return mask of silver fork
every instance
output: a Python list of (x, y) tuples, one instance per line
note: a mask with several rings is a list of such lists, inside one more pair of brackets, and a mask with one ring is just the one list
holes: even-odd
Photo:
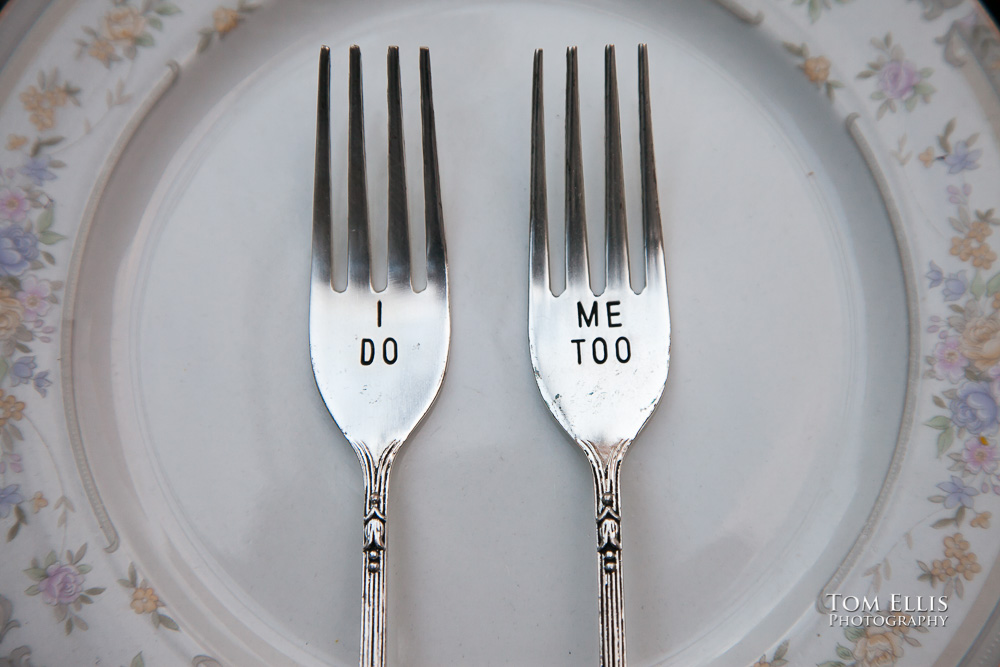
[(661, 227), (654, 162), (646, 45), (639, 45), (639, 98), (643, 228), (646, 279), (644, 288), (636, 294), (629, 272), (619, 112), (614, 46), (605, 48), (606, 289), (598, 296), (592, 290), (589, 279), (579, 109), (577, 49), (567, 50), (566, 129), (566, 288), (558, 297), (551, 291), (548, 258), (547, 219), (541, 49), (535, 52), (533, 81), (530, 218), (529, 347), (537, 385), (552, 414), (585, 453), (592, 466), (596, 496), (597, 545), (600, 569), (600, 664), (604, 667), (623, 667), (626, 663), (625, 628), (621, 562), (621, 528), (620, 468), (628, 447), (651, 415), (663, 392), (668, 372), (670, 328)]
[(350, 48), (349, 100), (348, 241), (348, 282), (344, 292), (333, 289), (331, 257), (330, 57), (327, 46), (320, 51), (309, 327), (310, 351), (316, 383), (328, 410), (360, 459), (365, 479), (364, 574), (360, 667), (385, 665), (385, 562), (388, 485), (391, 464), (404, 441), (419, 423), (439, 393), (446, 367), (450, 340), (450, 320), (446, 256), (439, 185), (429, 51), (420, 49), (420, 69), (427, 274), (427, 288), (417, 293), (411, 285), (411, 277), (398, 48), (388, 48), (388, 283), (384, 290), (376, 293), (371, 280), (361, 74), (360, 47)]

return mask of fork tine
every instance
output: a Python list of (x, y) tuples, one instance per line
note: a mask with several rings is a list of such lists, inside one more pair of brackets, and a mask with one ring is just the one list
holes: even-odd
[(427, 284), (441, 289), (447, 286), (446, 246), (443, 231), (443, 217), (440, 188), (432, 91), (430, 53), (428, 48), (421, 46), (420, 54), (421, 111), (423, 140), (423, 163), (427, 268)]
[(606, 179), (605, 194), (607, 288), (620, 287), (626, 285), (629, 279), (629, 267), (622, 153), (618, 91), (616, 69), (615, 49), (613, 45), (607, 45), (605, 52), (605, 175)]
[(646, 285), (664, 284), (665, 279), (665, 265), (656, 173), (651, 118), (651, 105), (649, 91), (649, 78), (647, 44), (640, 44), (638, 48), (639, 64), (640, 155), (641, 159), (643, 216), (643, 238), (646, 267)]
[(566, 207), (566, 272), (567, 286), (576, 283), (589, 285), (589, 274), (585, 209), (578, 82), (578, 63), (576, 47), (569, 47), (567, 51), (566, 116)]
[(364, 131), (361, 61), (360, 47), (355, 45), (350, 48), (349, 100), (349, 159), (348, 182), (348, 225), (349, 229), (348, 252), (348, 285), (352, 287), (370, 287), (370, 255)]
[(332, 224), (331, 189), (330, 103), (330, 48), (324, 45), (320, 50), (317, 101), (317, 116), (312, 247), (312, 280), (314, 284), (331, 286), (331, 230)]
[(392, 46), (388, 48), (387, 61), (388, 83), (387, 95), (388, 101), (388, 141), (389, 145), (388, 170), (388, 284), (393, 285), (410, 286), (410, 259), (407, 200), (402, 119), (401, 89), (398, 47)]
[(544, 128), (543, 79), (543, 49), (537, 49), (534, 56), (532, 100), (532, 118), (530, 206), (530, 228), (529, 233), (530, 255), (530, 279), (532, 287), (543, 287), (551, 291), (548, 261), (547, 194), (545, 163)]

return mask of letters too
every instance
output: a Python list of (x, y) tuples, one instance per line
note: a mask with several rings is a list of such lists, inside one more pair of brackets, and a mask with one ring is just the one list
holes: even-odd
[[(589, 343), (589, 354), (596, 364), (605, 364), (612, 353), (619, 363), (628, 363), (631, 358), (631, 347), (629, 339), (624, 336), (619, 336), (613, 343), (609, 343), (605, 338), (598, 336)], [(598, 301), (593, 302), (589, 312), (585, 308), (582, 302), (577, 301), (577, 316), (579, 328), (599, 325), (599, 318)], [(616, 319), (621, 317), (621, 312), (615, 309), (622, 302), (615, 300), (606, 302), (606, 320), (608, 329), (622, 327), (622, 323)], [(585, 338), (580, 338), (570, 340), (575, 346), (578, 365), (582, 365), (586, 349), (585, 344), (589, 341)]]

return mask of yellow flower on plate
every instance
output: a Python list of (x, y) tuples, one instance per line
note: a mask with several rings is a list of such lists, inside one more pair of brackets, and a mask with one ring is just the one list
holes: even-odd
[(992, 234), (992, 231), (988, 222), (981, 221), (971, 222), (969, 231), (967, 233), (967, 237), (976, 240), (980, 242), (984, 242), (986, 237)]
[(996, 312), (988, 316), (977, 316), (966, 323), (959, 342), (959, 348), (963, 355), (972, 362), (979, 369), (986, 372), (1000, 361), (1000, 317)]
[(986, 511), (980, 513), (970, 521), (970, 525), (974, 527), (989, 528), (989, 521), (992, 516), (990, 512)]
[(966, 541), (961, 533), (957, 533), (952, 536), (947, 536), (943, 538), (943, 543), (945, 547), (945, 555), (950, 558), (955, 557), (959, 557), (966, 552), (970, 545), (968, 541)]
[(24, 305), (10, 293), (10, 291), (4, 288), (0, 288), (0, 341), (7, 341), (14, 337), (15, 334), (22, 323), (24, 314)]
[(987, 270), (991, 268), (992, 264), (998, 257), (992, 250), (988, 244), (983, 243), (972, 251), (972, 263), (974, 267), (985, 269)]
[(147, 20), (138, 10), (130, 6), (120, 6), (106, 13), (102, 23), (102, 32), (109, 41), (132, 42), (146, 31)]
[(929, 168), (932, 165), (936, 158), (932, 147), (928, 147), (928, 148), (919, 154), (918, 158), (924, 166)]
[(218, 7), (213, 13), (213, 25), (216, 32), (221, 36), (226, 34), (236, 28), (240, 20), (240, 15), (236, 10), (224, 7)]
[(888, 667), (896, 664), (897, 660), (903, 656), (903, 639), (891, 629), (882, 627), (867, 627), (865, 636), (861, 637), (855, 645), (853, 652), (857, 667)]
[(952, 246), (950, 250), (950, 254), (957, 256), (963, 261), (967, 261), (972, 257), (973, 249), (972, 239), (960, 237), (952, 237)]
[(32, 499), (32, 505), (34, 513), (38, 513), (41, 509), (45, 507), (49, 504), (47, 499), (46, 499), (41, 491), (35, 493)]
[(108, 40), (104, 38), (97, 38), (89, 47), (88, 54), (106, 66), (108, 66), (116, 54), (114, 45)]
[(31, 85), (19, 95), (25, 110), (31, 112), (35, 112), (43, 109), (45, 105), (45, 100), (44, 93), (35, 86)]
[(130, 605), (136, 614), (152, 613), (159, 607), (163, 606), (154, 590), (150, 587), (138, 587), (133, 592), (133, 596)]
[(964, 576), (967, 581), (971, 581), (977, 573), (981, 572), (982, 566), (978, 563), (976, 553), (966, 553), (959, 557), (959, 562), (956, 566), (956, 571)]
[(806, 58), (802, 66), (803, 70), (810, 81), (819, 84), (826, 82), (829, 76), (831, 64), (828, 58), (824, 56)]
[(23, 402), (18, 401), (13, 395), (4, 395), (4, 391), (0, 389), (0, 427), (12, 419), (18, 421), (22, 419), (25, 406)]
[(10, 134), (7, 138), (7, 142), (6, 146), (7, 150), (17, 150), (27, 144), (28, 138), (22, 135)]

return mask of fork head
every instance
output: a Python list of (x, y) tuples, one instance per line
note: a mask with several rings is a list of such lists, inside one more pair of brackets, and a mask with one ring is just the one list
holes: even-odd
[(375, 292), (371, 279), (360, 54), (359, 46), (350, 48), (348, 196), (348, 283), (343, 292), (334, 290), (331, 244), (330, 69), (329, 48), (323, 47), (320, 54), (309, 325), (310, 351), (316, 383), (328, 410), (352, 446), (364, 449), (377, 460), (391, 445), (402, 442), (418, 424), (438, 394), (446, 367), (450, 338), (450, 319), (446, 258), (439, 185), (429, 51), (421, 48), (420, 64), (427, 273), (427, 287), (418, 293), (412, 288), (402, 126), (401, 93), (398, 48), (388, 48), (389, 165), (388, 172), (388, 283), (384, 290)]
[(567, 50), (566, 127), (566, 288), (560, 295), (551, 292), (548, 251), (541, 50), (536, 51), (534, 66), (532, 137), (529, 314), (529, 345), (536, 381), (549, 410), (573, 439), (604, 461), (624, 450), (650, 417), (663, 391), (668, 373), (670, 329), (662, 238), (653, 151), (646, 45), (639, 45), (639, 97), (645, 285), (638, 293), (631, 288), (640, 281), (630, 278), (627, 241), (618, 99), (614, 46), (605, 48), (606, 188), (605, 202), (607, 287), (599, 296), (591, 289), (587, 253), (576, 48)]

